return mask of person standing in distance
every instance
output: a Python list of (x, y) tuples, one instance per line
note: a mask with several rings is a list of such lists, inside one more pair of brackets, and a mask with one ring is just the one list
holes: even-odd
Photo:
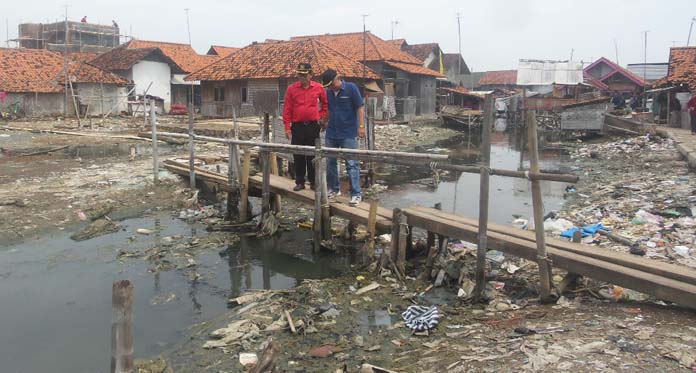
[[(297, 71), (298, 82), (294, 83), (287, 88), (284, 101), (283, 118), (286, 136), (291, 141), (291, 145), (301, 145), (314, 146), (321, 130), (319, 121), (326, 116), (328, 106), (326, 93), (321, 84), (312, 80), (312, 66), (308, 63), (299, 63)], [(294, 191), (305, 189), (305, 176), (308, 178), (312, 189), (314, 189), (315, 175), (315, 169), (313, 163), (314, 156), (294, 154), (295, 184)]]
[[(364, 137), (365, 133), (364, 120), (364, 101), (355, 83), (345, 82), (335, 70), (329, 69), (322, 74), (322, 85), (327, 88), (327, 92), (329, 116), (325, 142), (327, 147), (357, 149), (358, 142), (357, 137)], [(360, 184), (360, 178), (359, 161), (347, 159), (345, 163), (350, 182), (350, 190), (351, 196), (350, 205), (354, 206), (361, 202), (362, 198)], [(327, 169), (327, 181), (329, 188), (329, 199), (340, 195), (340, 183), (336, 158), (328, 158)]]

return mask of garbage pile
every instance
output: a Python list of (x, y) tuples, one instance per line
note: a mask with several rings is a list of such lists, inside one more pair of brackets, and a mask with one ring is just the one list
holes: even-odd
[(575, 169), (582, 174), (576, 191), (567, 193), (568, 202), (556, 219), (546, 221), (544, 225), (560, 237), (571, 228), (599, 224), (627, 241), (620, 242), (596, 231), (583, 233), (583, 243), (596, 245), (668, 262), (675, 262), (696, 269), (696, 185), (694, 177), (689, 171), (686, 162), (680, 161), (673, 140), (647, 135), (613, 142), (577, 146), (571, 153), (571, 158), (575, 160)]

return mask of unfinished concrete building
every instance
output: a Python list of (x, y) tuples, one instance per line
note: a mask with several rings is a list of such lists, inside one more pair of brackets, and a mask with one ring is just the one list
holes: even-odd
[(119, 27), (108, 25), (110, 26), (80, 22), (65, 21), (47, 24), (37, 23), (26, 23), (18, 25), (18, 38), (15, 40), (21, 48), (36, 49), (45, 49), (55, 51), (84, 52), (102, 52), (107, 51), (120, 44)]

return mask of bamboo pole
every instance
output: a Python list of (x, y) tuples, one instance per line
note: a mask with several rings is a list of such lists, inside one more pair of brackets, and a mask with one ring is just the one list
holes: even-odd
[[(238, 203), (239, 205), (239, 186), (240, 182), (239, 167), (239, 145), (229, 144), (228, 147), (228, 182), (230, 186), (236, 187), (236, 190), (227, 193), (227, 213), (226, 218), (231, 221), (234, 218), (239, 216)], [(236, 122), (236, 114), (233, 107), (233, 129), (229, 131), (229, 137), (233, 137), (236, 139), (238, 136), (238, 126)]]
[(487, 231), (488, 219), (489, 197), (489, 172), (488, 167), (490, 164), (490, 136), (494, 110), (493, 103), (493, 96), (489, 94), (486, 96), (484, 104), (483, 122), (481, 128), (482, 132), (481, 139), (481, 161), (482, 165), (480, 177), (479, 216), (477, 255), (475, 281), (474, 298), (481, 302), (483, 296), (483, 292), (485, 288), (485, 275), (487, 244)]
[(405, 275), (405, 270), (406, 256), (408, 245), (408, 241), (411, 233), (408, 228), (406, 215), (401, 211), (399, 209), (397, 216), (397, 220), (396, 220), (399, 225), (398, 239), (398, 248), (397, 267), (400, 272)]
[(247, 222), (249, 202), (248, 200), (249, 188), (249, 178), (251, 159), (251, 154), (247, 149), (243, 156), (243, 163), (240, 182), (241, 184), (241, 199), (239, 215), (239, 222)]
[(158, 152), (157, 133), (157, 129), (155, 109), (154, 105), (150, 105), (150, 121), (152, 133), (152, 140), (153, 162), (153, 166), (154, 182), (156, 185), (159, 181), (159, 169)]
[(369, 238), (370, 242), (368, 248), (368, 255), (370, 258), (374, 257), (374, 241), (376, 233), (376, 229), (377, 211), (379, 203), (379, 200), (371, 197), (370, 201), (370, 205), (368, 219), (368, 226), (367, 226), (369, 234)]
[[(277, 159), (277, 155), (275, 152), (271, 152), (269, 161), (271, 170), (270, 171), (272, 175), (279, 176), (279, 171)], [(273, 200), (273, 210), (276, 214), (280, 212), (282, 208), (282, 200), (280, 194), (275, 193)]]
[[(322, 213), (321, 180), (322, 174), (320, 166), (322, 162), (320, 156), (315, 156), (314, 160), (315, 176), (315, 182), (314, 180), (315, 187), (314, 194), (315, 192), (314, 205), (314, 220), (313, 224), (314, 240), (314, 251), (317, 252), (320, 250), (322, 234)], [(320, 138), (315, 138), (315, 146), (318, 154), (322, 147)]]
[[(469, 173), (481, 174), (482, 165), (474, 166), (458, 165), (438, 162), (451, 162), (450, 156), (444, 155), (400, 152), (392, 152), (331, 148), (322, 148), (320, 152), (322, 156), (341, 158), (349, 157), (355, 159), (413, 166), (430, 166), (432, 162), (437, 162), (436, 167), (440, 169)], [(306, 146), (268, 143), (239, 140), (229, 140), (212, 137), (194, 135), (194, 139), (201, 141), (207, 141), (227, 144), (231, 143), (247, 147), (257, 147), (265, 150), (315, 156), (319, 153), (314, 147)], [(496, 176), (520, 178), (535, 180), (553, 181), (573, 183), (579, 180), (578, 176), (569, 174), (539, 173), (490, 168), (486, 167), (490, 176)], [(159, 135), (175, 138), (188, 138), (186, 134), (165, 132)]]
[[(540, 301), (545, 302), (550, 302), (550, 286), (551, 282), (549, 263), (546, 250), (543, 215), (543, 203), (540, 184), (538, 180), (531, 180), (532, 194), (533, 210), (537, 251), (537, 262), (539, 267), (540, 283)], [(534, 172), (539, 172), (537, 127), (536, 117), (534, 111), (527, 112), (528, 139), (529, 147), (530, 170)]]
[(76, 114), (78, 128), (82, 128), (82, 126), (80, 118), (79, 110), (75, 94), (72, 83), (72, 79), (68, 79), (70, 89), (73, 103), (75, 111), (75, 116)]
[(133, 357), (134, 353), (133, 339), (133, 315), (132, 311), (133, 299), (133, 284), (128, 280), (123, 280), (119, 281), (115, 281), (112, 286), (112, 315), (111, 344), (112, 355), (110, 373), (131, 373), (135, 370)]
[(391, 239), (390, 252), (390, 256), (394, 264), (398, 261), (399, 243), (398, 245), (400, 229), (399, 218), (402, 211), (398, 208), (393, 209), (392, 220)]
[[(260, 153), (260, 157), (262, 162), (262, 174), (263, 178), (262, 189), (262, 219), (265, 219), (270, 212), (270, 163), (270, 156), (269, 151), (265, 150)], [(270, 121), (268, 113), (264, 113), (263, 138), (264, 142), (268, 142), (269, 139)]]
[(190, 170), (189, 172), (190, 186), (191, 190), (196, 188), (196, 180), (194, 167), (195, 163), (195, 155), (194, 132), (193, 126), (194, 124), (194, 116), (193, 109), (194, 111), (193, 103), (189, 101), (188, 112), (188, 128), (189, 150), (189, 166)]

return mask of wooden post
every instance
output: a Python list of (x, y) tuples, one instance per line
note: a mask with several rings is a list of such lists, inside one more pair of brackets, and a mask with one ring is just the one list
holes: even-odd
[[(539, 179), (531, 181), (536, 244), (537, 248), (537, 262), (539, 267), (540, 283), (540, 301), (545, 302), (550, 302), (550, 287), (551, 281), (548, 258), (547, 259), (545, 240), (543, 214), (543, 204)], [(537, 133), (537, 124), (534, 111), (527, 113), (528, 140), (529, 146), (530, 172), (539, 172), (539, 167)]]
[(112, 291), (112, 318), (111, 341), (112, 352), (110, 373), (130, 373), (135, 371), (133, 356), (134, 354), (133, 337), (133, 315), (132, 311), (133, 299), (133, 286), (129, 280), (122, 280), (113, 282)]
[[(227, 214), (226, 218), (230, 221), (239, 216), (239, 212), (238, 208), (240, 191), (239, 186), (241, 182), (241, 178), (239, 172), (239, 145), (229, 144), (228, 147), (228, 184), (235, 190), (227, 193)], [(233, 127), (229, 132), (228, 138), (238, 139), (238, 125), (236, 119), (236, 113), (233, 107)]]
[[(260, 151), (260, 155), (262, 163), (262, 217), (265, 219), (270, 212), (270, 172), (271, 168), (269, 151)], [(270, 123), (269, 114), (264, 112), (263, 135), (263, 142), (269, 142)]]
[(399, 218), (402, 211), (398, 208), (393, 209), (392, 218), (391, 242), (390, 249), (390, 255), (393, 263), (396, 263), (398, 259), (399, 245), (398, 245), (400, 229)]
[(326, 178), (327, 172), (327, 159), (320, 156), (319, 161), (320, 168), (315, 168), (315, 173), (319, 175), (320, 184), (314, 187), (320, 190), (322, 227), (322, 238), (327, 240), (331, 238), (332, 234), (331, 229), (331, 224), (330, 205), (328, 197), (328, 187)]
[(79, 111), (79, 109), (76, 98), (72, 83), (72, 78), (69, 78), (68, 80), (72, 98), (73, 103), (77, 120), (77, 124), (80, 129), (82, 128)]
[(154, 105), (150, 105), (150, 121), (152, 133), (152, 142), (153, 160), (153, 164), (154, 182), (156, 185), (159, 181), (158, 175), (159, 173), (158, 150), (157, 135), (157, 130), (155, 109)]
[[(277, 159), (277, 154), (274, 152), (270, 154), (270, 160), (271, 174), (277, 176), (279, 175), (279, 171)], [(281, 196), (276, 193), (273, 200), (273, 211), (278, 214), (282, 208), (282, 203)]]
[(322, 146), (320, 137), (315, 140), (315, 147), (316, 151), (314, 159), (315, 177), (315, 182), (314, 180), (315, 187), (314, 194), (315, 192), (314, 205), (314, 222), (313, 226), (314, 234), (314, 251), (318, 252), (320, 249), (322, 234), (322, 211), (321, 180), (322, 174), (320, 166), (321, 164), (321, 160), (320, 151)]
[(193, 114), (194, 107), (192, 102), (189, 102), (188, 111), (188, 124), (189, 146), (189, 164), (190, 172), (189, 170), (190, 186), (191, 190), (196, 188), (196, 181), (194, 165), (195, 163), (195, 157), (194, 132), (193, 126), (194, 122), (194, 112)]
[[(559, 297), (582, 276), (572, 272), (568, 272), (561, 281), (556, 287), (557, 292)], [(582, 236), (582, 232), (578, 231), (573, 233), (572, 242), (577, 243), (581, 243)]]
[(479, 209), (478, 243), (477, 252), (477, 262), (475, 279), (476, 283), (474, 294), (474, 299), (481, 300), (483, 297), (483, 292), (485, 288), (485, 275), (487, 244), (487, 235), (488, 213), (489, 201), (490, 147), (490, 136), (494, 109), (493, 100), (493, 96), (489, 94), (485, 97), (483, 119), (481, 128), (482, 132), (481, 139), (481, 161), (480, 184)]
[(244, 152), (243, 159), (242, 171), (240, 176), (241, 190), (241, 199), (239, 215), (239, 222), (247, 222), (249, 202), (248, 200), (249, 186), (249, 179), (251, 159), (251, 154), (250, 149), (246, 148)]
[(410, 236), (410, 231), (408, 230), (407, 219), (405, 214), (399, 210), (397, 218), (397, 221), (399, 225), (398, 246), (398, 250), (397, 267), (400, 272), (405, 275), (405, 267), (407, 248), (408, 245), (407, 242)]
[(368, 227), (367, 227), (369, 234), (369, 238), (368, 255), (370, 258), (374, 257), (374, 239), (376, 235), (376, 228), (377, 212), (379, 204), (379, 200), (375, 198), (370, 198), (370, 205), (368, 219)]

